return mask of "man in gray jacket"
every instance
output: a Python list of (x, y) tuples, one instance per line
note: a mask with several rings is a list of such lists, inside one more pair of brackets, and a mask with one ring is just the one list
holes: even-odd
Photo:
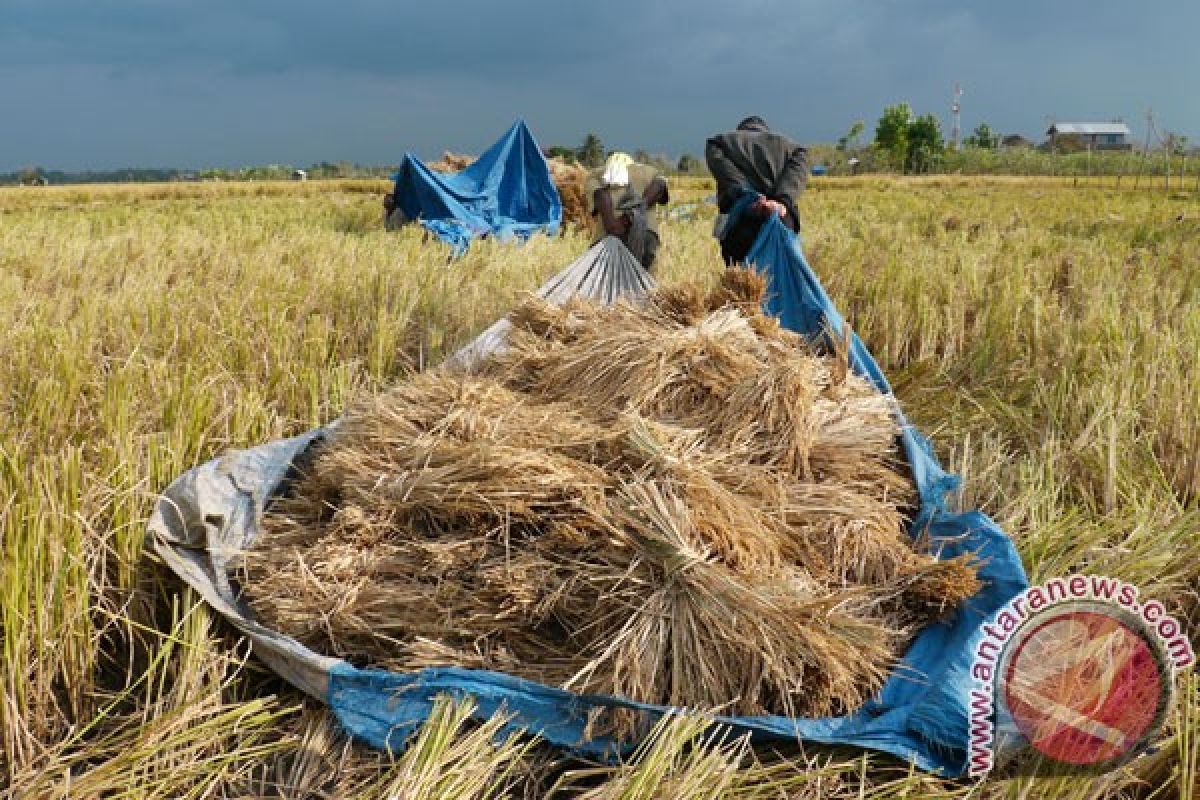
[(713, 136), (707, 140), (705, 154), (708, 167), (716, 182), (718, 209), (721, 215), (714, 233), (720, 240), (722, 255), (727, 264), (742, 263), (751, 248), (761, 227), (771, 214), (777, 214), (790, 229), (799, 232), (798, 201), (807, 181), (808, 167), (806, 149), (784, 136), (771, 132), (761, 117), (753, 116), (743, 120), (734, 131)]

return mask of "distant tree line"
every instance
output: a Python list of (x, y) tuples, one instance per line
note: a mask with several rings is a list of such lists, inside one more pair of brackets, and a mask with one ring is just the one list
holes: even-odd
[[(32, 166), (10, 173), (0, 173), (0, 185), (19, 185), (199, 181), (226, 180), (232, 181), (275, 180), (290, 180), (300, 168), (310, 180), (331, 179), (389, 179), (397, 169), (396, 165), (371, 166), (345, 161), (331, 162), (323, 161), (299, 168), (289, 165), (272, 164), (234, 168), (209, 168), (192, 170), (179, 168), (128, 168), (112, 170), (61, 171)], [(552, 146), (546, 149), (545, 155), (590, 167), (600, 167), (612, 151), (606, 148), (598, 135), (590, 132), (579, 147)], [(702, 160), (691, 154), (684, 154), (674, 162), (666, 156), (638, 149), (631, 154), (637, 162), (653, 165), (665, 173), (707, 175), (707, 170)]]
[[(1002, 136), (986, 122), (979, 123), (957, 149), (947, 146), (938, 118), (931, 114), (916, 115), (910, 105), (902, 102), (885, 107), (875, 126), (873, 139), (865, 143), (861, 140), (868, 127), (863, 120), (855, 121), (837, 143), (809, 145), (809, 162), (833, 174), (885, 172), (1041, 175), (1162, 175), (1168, 171), (1180, 177), (1200, 172), (1200, 149), (1178, 134), (1169, 134), (1152, 151), (1090, 152), (1081, 137), (1069, 134), (1057, 136), (1052, 150), (1049, 141), (1038, 146), (1021, 136)], [(31, 166), (9, 173), (0, 173), (0, 185), (25, 185), (222, 180), (288, 180), (298, 171), (292, 165), (270, 165), (192, 170), (173, 168), (129, 168), (113, 170), (62, 171)], [(371, 166), (345, 161), (322, 161), (302, 168), (308, 179), (388, 179), (395, 173), (396, 165)], [(588, 133), (577, 147), (557, 145), (545, 149), (546, 156), (592, 168), (601, 166), (611, 152), (596, 133)], [(675, 160), (639, 149), (631, 154), (637, 162), (651, 164), (667, 174), (707, 175), (703, 160), (688, 152)]]
[(131, 168), (103, 171), (73, 171), (49, 170), (35, 166), (30, 166), (11, 173), (0, 173), (0, 184), (34, 185), (45, 184), (78, 183), (151, 182), (157, 182), (175, 180), (182, 171), (175, 169), (141, 168)]
[(931, 114), (916, 115), (908, 103), (899, 103), (885, 107), (875, 126), (874, 137), (865, 143), (860, 140), (867, 128), (865, 121), (855, 121), (834, 146), (818, 144), (809, 147), (810, 164), (820, 165), (833, 174), (891, 172), (911, 174), (942, 173), (1087, 176), (1162, 175), (1168, 171), (1175, 176), (1195, 175), (1200, 168), (1200, 149), (1189, 145), (1187, 137), (1170, 133), (1148, 152), (1139, 147), (1131, 151), (1091, 151), (1080, 135), (1062, 135), (1038, 145), (1020, 135), (1003, 136), (986, 122), (981, 122), (962, 141), (960, 147), (947, 146), (938, 118)]
[[(128, 168), (109, 170), (61, 171), (31, 166), (9, 173), (0, 173), (0, 185), (20, 185), (163, 182), (206, 180), (289, 180), (298, 169), (289, 165), (271, 165), (233, 168), (212, 168), (193, 170), (178, 168)], [(301, 169), (312, 179), (342, 178), (387, 178), (396, 171), (396, 165), (370, 166), (342, 161), (336, 163), (320, 162)]]
[[(574, 147), (555, 145), (545, 149), (545, 156), (592, 168), (600, 167), (614, 150), (606, 149), (600, 137), (594, 133), (588, 133), (581, 145)], [(707, 169), (703, 161), (687, 152), (674, 161), (662, 154), (652, 154), (641, 148), (630, 154), (636, 162), (654, 166), (664, 173), (707, 175)]]

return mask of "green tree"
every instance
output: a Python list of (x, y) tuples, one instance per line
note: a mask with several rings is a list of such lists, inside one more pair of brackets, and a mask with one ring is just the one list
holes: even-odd
[(546, 151), (546, 156), (550, 158), (557, 158), (570, 163), (575, 163), (578, 152), (576, 149), (558, 145), (549, 147)]
[(908, 151), (907, 160), (908, 169), (913, 172), (923, 173), (932, 170), (940, 161), (946, 147), (938, 119), (933, 114), (925, 114), (912, 121), (908, 127), (907, 136)]
[(701, 171), (703, 166), (697, 157), (689, 153), (685, 153), (679, 159), (677, 165), (677, 171), (686, 174), (697, 173)]
[(1187, 151), (1188, 137), (1172, 132), (1168, 132), (1164, 139), (1164, 148), (1170, 155), (1184, 155)]
[(605, 151), (604, 146), (599, 136), (594, 133), (589, 133), (585, 138), (584, 142), (577, 152), (577, 157), (580, 163), (588, 167), (597, 167), (603, 165), (605, 158)]
[(18, 181), (23, 185), (39, 185), (42, 181), (42, 168), (34, 166), (28, 166), (19, 171)]
[(915, 118), (909, 103), (899, 103), (885, 108), (877, 124), (874, 143), (875, 148), (881, 153), (892, 168), (910, 172), (926, 172), (934, 168), (940, 161), (944, 153), (945, 145), (938, 119), (930, 113)]
[(885, 108), (877, 124), (874, 142), (875, 146), (884, 153), (887, 159), (895, 169), (904, 169), (908, 159), (908, 135), (913, 116), (912, 110), (908, 103), (900, 103)]
[(843, 136), (838, 139), (837, 148), (840, 152), (858, 148), (858, 139), (865, 129), (865, 122), (860, 120), (853, 123), (848, 132)]
[(986, 122), (981, 122), (974, 130), (971, 136), (968, 136), (964, 141), (964, 145), (968, 147), (975, 147), (983, 149), (996, 149), (1000, 143), (1000, 137), (998, 133), (994, 132)]

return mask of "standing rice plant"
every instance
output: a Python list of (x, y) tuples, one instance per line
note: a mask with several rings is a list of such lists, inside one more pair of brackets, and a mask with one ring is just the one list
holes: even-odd
[[(15, 797), (53, 796), (67, 772), (117, 796), (368, 796), (377, 796), (390, 762), (350, 746), (318, 709), (289, 712), (302, 699), (229, 654), (237, 644), (214, 635), (191, 599), (156, 623), (144, 611), (156, 594), (141, 593), (141, 527), (156, 493), (183, 470), (222, 451), (296, 433), (430, 365), (488, 324), (587, 246), (578, 232), (514, 248), (483, 241), (454, 265), (416, 231), (383, 233), (377, 212), (385, 181), (50, 187), (42, 191), (0, 190), (0, 312), (7, 351), (0, 372), (0, 793)], [(1063, 186), (1061, 180), (940, 176), (923, 179), (862, 177), (816, 181), (802, 203), (805, 248), (829, 292), (884, 366), (910, 418), (930, 434), (945, 463), (966, 473), (965, 506), (981, 505), (1012, 534), (1034, 579), (1074, 570), (1102, 570), (1143, 583), (1144, 593), (1189, 609), (1197, 632), (1196, 453), (1200, 316), (1192, 313), (1200, 284), (1200, 199)], [(1195, 703), (1155, 755), (1180, 754), (1145, 784), (938, 783), (874, 756), (842, 760), (819, 792), (836, 796), (1183, 796), (1197, 784)], [(663, 221), (659, 276), (717, 285), (720, 273), (709, 204), (691, 219)], [(186, 669), (210, 676), (169, 703), (141, 687), (160, 684), (165, 670), (120, 644), (152, 628), (192, 653)], [(673, 200), (700, 201), (712, 185), (692, 180), (672, 187)], [(147, 742), (173, 742), (161, 760)], [(222, 663), (220, 680), (203, 663)]]

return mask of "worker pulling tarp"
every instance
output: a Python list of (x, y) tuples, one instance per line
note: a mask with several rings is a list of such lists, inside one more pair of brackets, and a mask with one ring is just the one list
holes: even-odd
[(562, 223), (561, 201), (545, 158), (524, 121), (518, 120), (505, 134), (473, 163), (459, 173), (443, 174), (435, 172), (411, 153), (405, 154), (395, 174), (394, 201), (396, 209), (409, 221), (416, 221), (440, 239), (449, 243), (460, 256), (473, 238), (488, 235), (503, 239), (515, 237), (523, 239), (539, 231), (554, 234)]
[[(655, 716), (670, 710), (611, 696), (582, 695), (497, 672), (449, 667), (402, 673), (357, 668), (344, 660), (321, 656), (292, 639), (256, 623), (227, 577), (229, 564), (254, 543), (265, 504), (283, 484), (293, 461), (323, 434), (320, 430), (215, 460), (190, 471), (166, 489), (149, 524), (150, 541), (160, 557), (253, 642), (256, 655), (296, 686), (327, 703), (347, 732), (377, 747), (399, 749), (428, 716), (438, 695), (473, 696), (479, 719), (504, 711), (506, 731), (526, 730), (563, 749), (608, 758), (632, 747), (606, 737), (589, 737), (590, 723), (601, 709), (630, 708)], [(901, 418), (903, 443), (922, 502), (911, 532), (927, 536), (942, 558), (973, 552), (980, 561), (981, 591), (948, 620), (922, 630), (878, 696), (852, 715), (818, 719), (775, 716), (717, 717), (717, 721), (761, 740), (802, 740), (868, 748), (893, 754), (922, 768), (956, 776), (966, 771), (967, 718), (971, 645), (984, 619), (1028, 584), (1012, 542), (981, 512), (951, 513), (943, 496), (958, 483), (939, 466), (924, 438)], [(769, 278), (767, 309), (789, 328), (814, 339), (843, 336), (845, 324), (804, 259), (797, 237), (774, 217), (764, 224), (747, 259)], [(618, 240), (605, 239), (544, 286), (541, 295), (558, 303), (575, 293), (606, 301), (645, 294), (652, 283)], [(850, 367), (886, 393), (891, 390), (867, 349), (850, 333)], [(469, 367), (475, 359), (503, 345), (503, 327), (495, 326), (453, 358), (457, 366)]]

